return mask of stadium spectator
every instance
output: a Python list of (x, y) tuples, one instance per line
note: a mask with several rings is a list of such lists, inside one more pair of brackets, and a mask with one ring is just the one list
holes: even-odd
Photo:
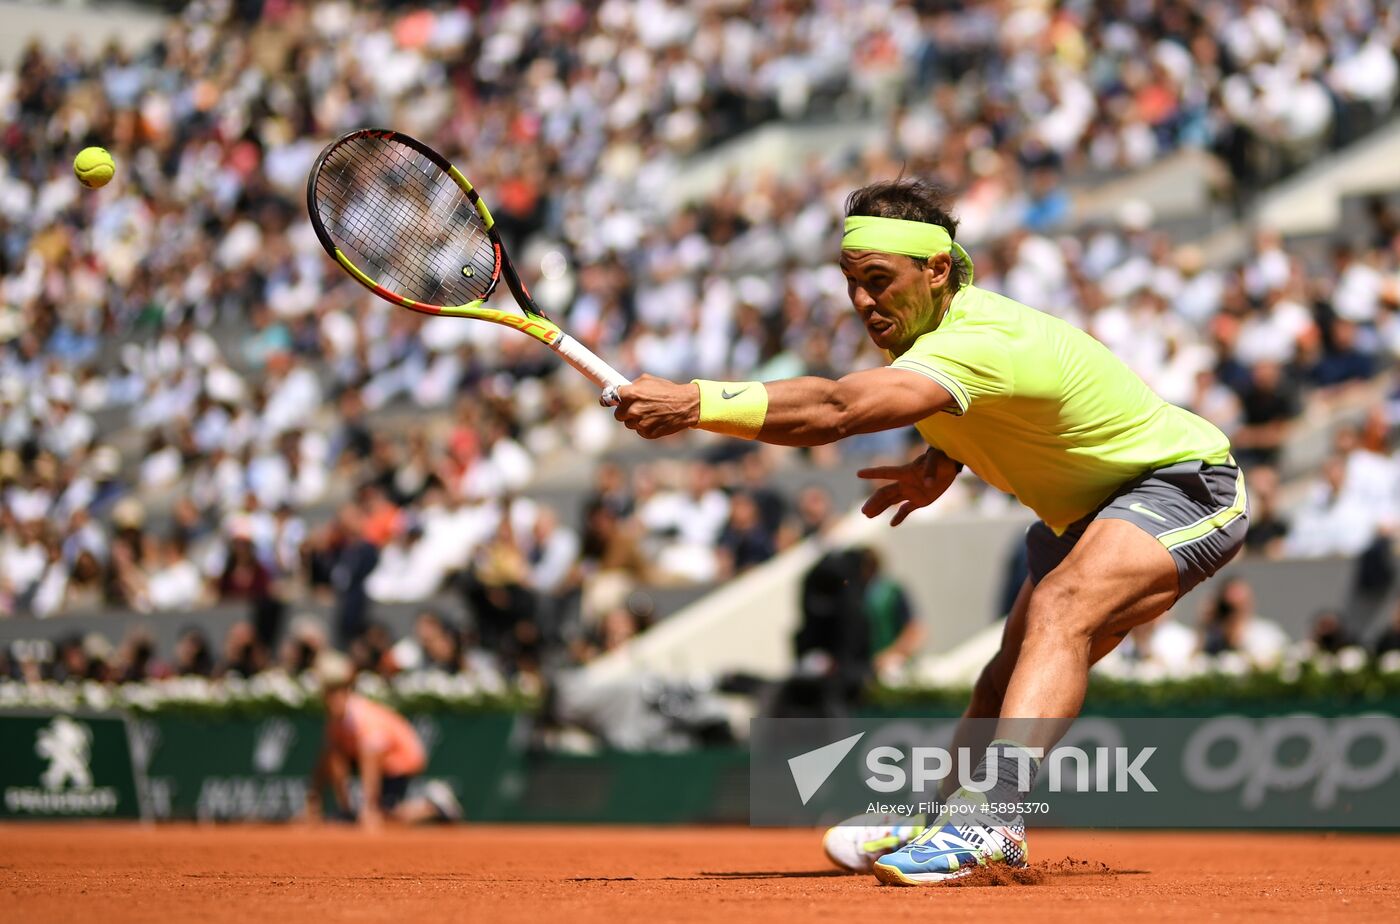
[(561, 524), (556, 513), (544, 504), (537, 508), (534, 523), (526, 544), (526, 555), (530, 565), (529, 582), (536, 595), (536, 621), (549, 644), (561, 643), (567, 634), (576, 630), (583, 576), (580, 537), (574, 530)]
[(791, 504), (788, 498), (773, 485), (776, 478), (775, 466), (772, 455), (757, 446), (739, 456), (737, 477), (730, 478), (732, 488), (749, 496), (757, 506), (760, 520), (764, 528), (775, 537), (779, 537), (789, 513)]
[(634, 500), (628, 486), (626, 472), (616, 463), (604, 461), (595, 469), (593, 490), (585, 502), (585, 509), (602, 508), (607, 509), (614, 517), (625, 518), (633, 512)]
[(206, 635), (202, 629), (195, 626), (189, 626), (182, 630), (175, 644), (172, 669), (175, 674), (182, 676), (191, 676), (212, 677), (215, 673), (215, 661)]
[(448, 564), (444, 559), (443, 550), (426, 541), (423, 527), (415, 525), (403, 534), (392, 539), (382, 548), (375, 569), (367, 576), (365, 585), (368, 596), (376, 602), (417, 602), (427, 600), (437, 593), (444, 583), (448, 572)]
[(791, 529), (796, 539), (802, 540), (822, 537), (834, 524), (836, 520), (832, 496), (827, 489), (819, 485), (808, 485), (801, 489), (797, 497), (796, 510)]
[(1302, 557), (1357, 556), (1373, 543), (1384, 518), (1389, 514), (1388, 506), (1379, 509), (1370, 502), (1370, 492), (1348, 480), (1347, 456), (1333, 453), (1324, 463), (1321, 474), (1304, 503), (1295, 513), (1288, 533), (1284, 541), (1284, 550), (1288, 555)]
[(76, 553), (65, 587), (64, 600), (61, 608), (67, 611), (75, 611), (94, 610), (102, 604), (104, 597), (102, 567), (96, 554), (90, 548), (81, 548)]
[(329, 644), (324, 625), (317, 616), (302, 614), (292, 618), (286, 637), (282, 640), (279, 650), (278, 665), (287, 675), (299, 677), (311, 671), (319, 654), (328, 649)]
[(1246, 468), (1257, 465), (1275, 465), (1294, 421), (1301, 411), (1302, 405), (1297, 385), (1278, 360), (1260, 360), (1253, 366), (1241, 398), (1243, 407), (1243, 425), (1232, 434), (1232, 443), (1241, 462)]
[(419, 613), (415, 619), (412, 634), (396, 643), (391, 650), (394, 671), (425, 669), (454, 673), (464, 670), (464, 641), (462, 633), (448, 623), (441, 613), (430, 609)]
[(1334, 654), (1355, 643), (1342, 621), (1340, 614), (1334, 610), (1323, 610), (1315, 615), (1310, 630), (1310, 640), (1317, 651)]
[(643, 551), (643, 529), (640, 522), (632, 518), (621, 518), (605, 503), (599, 503), (587, 509), (581, 547), (582, 572), (584, 577), (581, 603), (582, 619), (586, 625), (594, 623), (639, 585), (650, 583), (657, 577), (657, 569), (652, 558)]
[(270, 666), (268, 653), (251, 622), (240, 620), (232, 624), (226, 633), (223, 649), (222, 667), (223, 675), (250, 678), (260, 673)]
[(1223, 582), (1207, 610), (1203, 624), (1201, 650), (1208, 655), (1217, 655), (1227, 652), (1237, 653), (1253, 665), (1270, 666), (1280, 658), (1288, 644), (1288, 637), (1279, 626), (1257, 614), (1253, 590), (1243, 578), (1233, 577)]
[(801, 622), (794, 636), (795, 674), (786, 684), (776, 714), (782, 716), (789, 714), (843, 715), (860, 697), (872, 672), (871, 657), (872, 632), (865, 603), (864, 564), (860, 550), (840, 549), (826, 552), (803, 577), (800, 590)]
[(1168, 615), (1132, 628), (1121, 650), (1124, 661), (1137, 666), (1150, 665), (1172, 674), (1184, 673), (1201, 646), (1201, 640), (1197, 633)]
[(1340, 317), (1333, 320), (1329, 326), (1324, 353), (1313, 366), (1310, 373), (1314, 383), (1321, 388), (1335, 388), (1373, 378), (1376, 371), (1376, 361), (1373, 353), (1361, 350), (1359, 346), (1360, 330), (1358, 325), (1349, 320)]
[(251, 532), (240, 525), (236, 525), (222, 573), (216, 583), (219, 600), (246, 602), (249, 608), (249, 614), (261, 648), (271, 647), (280, 634), (284, 605), (278, 594), (273, 575), (256, 553)]
[(719, 487), (717, 473), (713, 467), (703, 462), (695, 462), (684, 473), (672, 466), (658, 466), (659, 474), (654, 482), (649, 469), (638, 469), (637, 516), (648, 532), (648, 544), (654, 551), (654, 558), (660, 571), (671, 577), (696, 582), (713, 580), (719, 573), (716, 545), (729, 513), (730, 500)]
[(1400, 604), (1397, 604), (1392, 611), (1391, 617), (1384, 629), (1376, 639), (1373, 648), (1375, 655), (1379, 657), (1395, 651), (1400, 651)]
[(145, 577), (144, 604), (150, 609), (156, 611), (191, 611), (205, 598), (205, 585), (197, 566), (189, 559), (185, 539), (177, 534), (159, 542), (152, 569)]
[(1200, 369), (1195, 374), (1195, 384), (1190, 394), (1181, 404), (1228, 433), (1238, 433), (1242, 420), (1242, 408), (1239, 396), (1218, 380), (1213, 369)]
[(336, 603), (335, 644), (342, 648), (365, 631), (369, 624), (369, 601), (366, 584), (379, 559), (379, 551), (375, 544), (367, 539), (363, 531), (363, 516), (355, 505), (347, 504), (341, 508), (335, 527), (326, 531), (320, 551), (320, 565), (322, 576), (333, 590)]
[(718, 575), (723, 578), (735, 575), (766, 561), (774, 555), (776, 550), (776, 537), (763, 520), (759, 507), (752, 495), (741, 492), (730, 497), (729, 518), (716, 541), (718, 549)]
[(870, 648), (874, 673), (878, 677), (886, 679), (898, 674), (924, 643), (925, 634), (923, 626), (917, 619), (908, 596), (903, 587), (884, 570), (881, 557), (874, 548), (865, 547), (859, 550), (861, 557), (861, 577), (864, 587), (863, 601), (870, 632)]
[(116, 655), (117, 675), (114, 680), (120, 683), (137, 682), (154, 679), (161, 679), (170, 675), (170, 669), (158, 658), (156, 641), (147, 630), (136, 628), (127, 632), (120, 645)]
[(1272, 558), (1283, 556), (1288, 525), (1280, 516), (1277, 505), (1279, 481), (1276, 469), (1261, 464), (1249, 470), (1246, 474), (1248, 494), (1250, 499), (1250, 529), (1246, 536), (1246, 551)]
[(530, 575), (529, 564), (516, 538), (512, 518), (507, 514), (502, 517), (493, 537), (479, 548), (465, 581), (466, 600), (483, 644), (489, 650), (500, 652), (508, 663), (516, 660), (524, 647), (531, 646), (538, 631), (536, 624), (536, 599), (529, 585)]
[(391, 673), (391, 652), (395, 642), (387, 626), (377, 621), (371, 621), (360, 634), (354, 637), (347, 646), (347, 651), (357, 671), (373, 673)]
[(358, 509), (361, 513), (359, 531), (364, 540), (381, 549), (400, 536), (405, 528), (405, 519), (401, 510), (391, 499), (387, 490), (378, 483), (371, 482), (362, 486), (358, 493)]
[(655, 623), (656, 615), (653, 603), (644, 594), (634, 593), (628, 595), (625, 601), (605, 612), (598, 621), (570, 643), (570, 655), (575, 664), (585, 664), (599, 656), (615, 650)]

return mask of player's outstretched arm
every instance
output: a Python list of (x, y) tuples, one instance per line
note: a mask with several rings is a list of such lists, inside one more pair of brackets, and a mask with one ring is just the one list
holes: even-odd
[(848, 374), (837, 380), (814, 377), (803, 377), (762, 384), (756, 382), (683, 384), (645, 375), (621, 389), (614, 417), (646, 438), (654, 439), (687, 429), (699, 427), (780, 445), (813, 446), (834, 442), (848, 436), (909, 426), (954, 403), (947, 390), (929, 378), (907, 370), (880, 368)]

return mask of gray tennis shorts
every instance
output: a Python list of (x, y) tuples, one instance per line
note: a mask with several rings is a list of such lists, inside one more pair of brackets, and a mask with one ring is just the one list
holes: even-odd
[(1182, 596), (1216, 572), (1235, 556), (1243, 544), (1248, 524), (1248, 500), (1242, 471), (1231, 461), (1217, 466), (1199, 461), (1183, 462), (1152, 471), (1124, 485), (1097, 510), (1076, 522), (1058, 537), (1045, 522), (1037, 522), (1028, 529), (1026, 538), (1029, 573), (1034, 584), (1054, 570), (1068, 555), (1092, 521), (1105, 517), (1130, 521), (1160, 541), (1176, 562)]

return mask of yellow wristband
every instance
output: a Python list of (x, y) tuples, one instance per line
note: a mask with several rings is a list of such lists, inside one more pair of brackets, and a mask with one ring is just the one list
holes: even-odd
[(755, 439), (764, 423), (768, 406), (767, 388), (760, 382), (720, 382), (696, 379), (692, 381), (700, 389), (700, 419), (696, 428), (744, 439)]

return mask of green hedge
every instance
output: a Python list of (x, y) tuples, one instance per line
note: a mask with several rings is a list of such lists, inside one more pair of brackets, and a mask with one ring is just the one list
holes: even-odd
[[(281, 672), (269, 672), (247, 679), (233, 677), (213, 681), (200, 677), (183, 677), (108, 686), (94, 681), (27, 683), (0, 680), (0, 709), (43, 709), (70, 712), (78, 709), (125, 710), (140, 716), (227, 717), (259, 717), (320, 712), (322, 707), (317, 686), (310, 676), (294, 677)], [(426, 671), (399, 675), (387, 681), (375, 675), (361, 674), (356, 683), (357, 691), (407, 712), (467, 714), (535, 711), (538, 707), (538, 694), (525, 686), (480, 682), (468, 675)]]
[[(1271, 668), (1250, 668), (1239, 659), (1227, 658), (1198, 662), (1191, 672), (1182, 676), (1155, 676), (1150, 679), (1094, 671), (1090, 679), (1085, 709), (1129, 705), (1155, 711), (1172, 707), (1221, 706), (1296, 702), (1314, 704), (1330, 702), (1361, 703), (1378, 702), (1400, 696), (1400, 659), (1398, 651), (1378, 660), (1369, 658), (1360, 649), (1349, 649), (1336, 656), (1321, 654), (1304, 659), (1290, 658)], [(924, 686), (913, 684), (900, 686), (878, 685), (871, 690), (867, 702), (875, 710), (920, 708), (930, 710), (961, 710), (968, 702), (971, 686)]]

